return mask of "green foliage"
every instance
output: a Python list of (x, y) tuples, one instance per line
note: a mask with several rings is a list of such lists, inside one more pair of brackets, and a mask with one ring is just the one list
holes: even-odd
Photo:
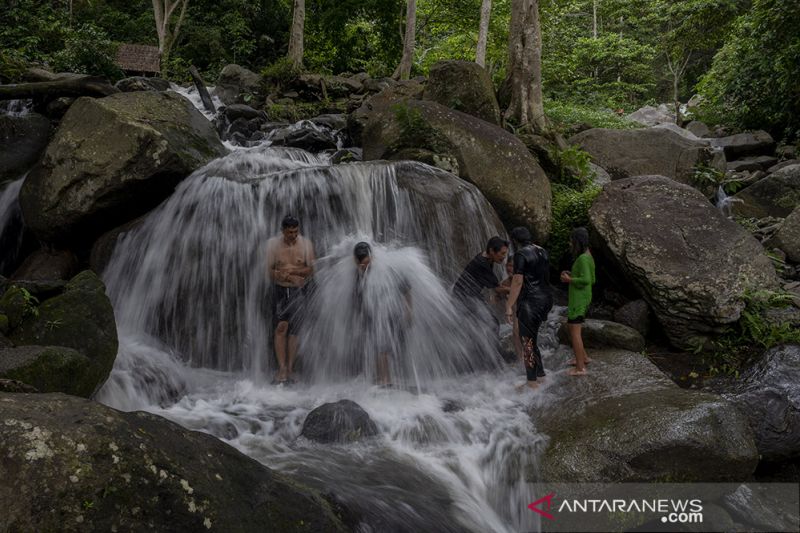
[(556, 260), (569, 250), (571, 233), (575, 227), (587, 226), (589, 222), (589, 210), (602, 189), (592, 184), (587, 184), (581, 191), (558, 183), (554, 183), (551, 188), (552, 192), (552, 220), (548, 247), (550, 256)]
[(800, 4), (795, 0), (756, 0), (749, 12), (739, 18), (730, 37), (714, 58), (713, 65), (698, 85), (699, 92), (706, 98), (704, 116), (705, 120), (729, 124), (742, 128), (767, 128), (775, 134), (790, 137), (800, 137), (800, 86), (797, 82), (800, 77), (800, 34), (797, 30), (800, 19)]
[(397, 151), (403, 148), (423, 148), (438, 153), (447, 151), (449, 144), (448, 140), (439, 132), (430, 126), (419, 110), (410, 107), (404, 103), (398, 103), (391, 107), (399, 124), (400, 134), (397, 142), (392, 145), (392, 150)]
[(108, 37), (104, 31), (91, 24), (82, 24), (65, 35), (63, 48), (51, 56), (50, 65), (55, 71), (61, 71), (104, 76), (112, 80), (120, 79), (124, 76), (122, 72), (115, 64), (115, 58), (117, 46)]
[(800, 344), (800, 329), (787, 322), (768, 317), (767, 313), (771, 310), (785, 308), (793, 303), (792, 295), (785, 292), (760, 289), (746, 292), (743, 296), (745, 307), (741, 314), (740, 320), (712, 342), (711, 350), (706, 351), (703, 346), (698, 346), (696, 353), (704, 352), (704, 360), (709, 367), (712, 374), (723, 373), (738, 376), (740, 370), (751, 358), (754, 354), (781, 344)]
[(592, 106), (565, 101), (545, 99), (544, 104), (545, 113), (557, 129), (563, 132), (571, 130), (575, 125), (584, 125), (595, 128), (629, 129), (642, 127), (641, 124), (626, 119), (618, 115), (609, 109), (599, 109)]
[(593, 179), (593, 173), (590, 166), (591, 158), (589, 153), (576, 146), (568, 146), (565, 150), (560, 150), (555, 146), (550, 152), (550, 158), (554, 162), (558, 169), (558, 173), (555, 177), (555, 181), (576, 190), (581, 191)]
[(286, 56), (280, 58), (270, 65), (264, 68), (261, 73), (266, 83), (275, 85), (282, 88), (286, 86), (299, 75), (303, 72), (303, 69), (295, 66)]
[(27, 67), (27, 63), (22, 55), (16, 50), (10, 49), (0, 50), (0, 83), (13, 83), (20, 80)]
[(23, 312), (23, 316), (34, 316), (38, 317), (39, 313), (38, 305), (40, 303), (38, 299), (30, 293), (27, 289), (23, 288), (16, 287), (22, 295), (24, 308)]

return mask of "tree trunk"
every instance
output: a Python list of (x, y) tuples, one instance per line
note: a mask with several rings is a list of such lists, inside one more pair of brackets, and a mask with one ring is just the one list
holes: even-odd
[(481, 11), (478, 40), (476, 52), (476, 63), (483, 67), (486, 67), (486, 52), (488, 36), (488, 32), (491, 13), (491, 8), (492, 4), (491, 0), (482, 0)]
[[(160, 62), (162, 76), (166, 77), (168, 66), (168, 62), (172, 47), (177, 40), (181, 26), (185, 16), (187, 6), (189, 0), (152, 0), (156, 28), (159, 42)], [(172, 28), (170, 22), (175, 10), (179, 5), (181, 8), (178, 19)]]
[(294, 0), (292, 27), (291, 26), (290, 37), (288, 52), (288, 57), (293, 66), (297, 68), (302, 66), (304, 51), (304, 31), (305, 9), (305, 0)]
[(191, 76), (201, 98), (201, 100), (206, 110), (212, 113), (216, 113), (216, 109), (206, 87), (205, 83), (202, 79), (198, 71), (194, 65), (192, 65), (189, 70)]
[(6, 85), (0, 85), (0, 100), (26, 99), (40, 97), (46, 97), (55, 98), (64, 96), (73, 97), (87, 96), (98, 97), (103, 97), (120, 92), (117, 88), (109, 84), (104, 78), (85, 76), (83, 77), (59, 79), (51, 81)]
[(597, 0), (593, 0), (592, 31), (593, 39), (597, 39), (598, 35), (597, 16)]
[(509, 39), (509, 69), (512, 91), (510, 104), (505, 114), (506, 119), (514, 121), (519, 127), (533, 127), (535, 131), (544, 132), (546, 128), (546, 123), (543, 110), (543, 100), (541, 82), (541, 32), (538, 14), (538, 0), (512, 0), (512, 14)]
[(416, 0), (407, 0), (406, 22), (403, 51), (401, 61), (395, 73), (395, 77), (404, 80), (409, 79), (413, 62), (413, 58), (415, 42), (416, 6)]

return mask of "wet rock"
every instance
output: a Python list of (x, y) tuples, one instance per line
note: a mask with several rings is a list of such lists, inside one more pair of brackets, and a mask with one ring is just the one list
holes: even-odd
[(25, 383), (19, 381), (6, 379), (0, 379), (0, 393), (35, 393), (39, 392), (36, 388)]
[(746, 217), (763, 218), (768, 216), (779, 217), (787, 217), (800, 203), (800, 164), (785, 167), (771, 174), (734, 195), (733, 199), (742, 200), (732, 203), (732, 209), (735, 214)]
[(47, 146), (50, 130), (50, 121), (44, 116), (34, 113), (30, 113), (24, 116), (19, 116), (0, 115), (0, 184), (4, 181), (19, 178), (32, 167), (39, 159)]
[(283, 146), (299, 148), (315, 153), (327, 149), (336, 149), (338, 144), (335, 134), (327, 128), (317, 126), (309, 121), (303, 121), (297, 125), (272, 132), (269, 138), (272, 142), (272, 146)]
[(128, 233), (133, 231), (141, 225), (147, 216), (144, 215), (129, 222), (111, 230), (99, 237), (92, 247), (90, 255), (89, 263), (91, 270), (101, 276), (111, 258), (117, 245)]
[(613, 182), (605, 186), (590, 210), (590, 221), (599, 242), (598, 254), (620, 269), (650, 306), (673, 345), (683, 349), (692, 349), (708, 341), (738, 319), (744, 306), (742, 296), (746, 290), (777, 288), (778, 279), (773, 266), (760, 243), (738, 224), (728, 219), (697, 190), (662, 176), (643, 176)]
[[(645, 340), (639, 332), (632, 328), (625, 325), (605, 320), (587, 319), (582, 327), (581, 333), (585, 348), (590, 349), (602, 349), (613, 348), (636, 352), (641, 352), (645, 346)], [(565, 319), (558, 331), (559, 341), (569, 346), (570, 342)]]
[(789, 260), (796, 263), (800, 263), (800, 207), (796, 207), (784, 220), (780, 227), (774, 236), (772, 242), (782, 250), (783, 250)]
[(367, 413), (356, 403), (349, 400), (341, 400), (334, 403), (326, 403), (312, 410), (307, 416), (304, 422), (301, 435), (310, 440), (322, 443), (345, 443), (354, 442), (378, 435), (378, 429)]
[(757, 155), (771, 155), (775, 147), (775, 142), (770, 134), (762, 130), (743, 133), (711, 139), (711, 145), (723, 149), (727, 160), (733, 160), (744, 156)]
[(310, 119), (310, 122), (318, 125), (323, 126), (335, 131), (339, 131), (345, 129), (347, 126), (347, 116), (344, 114), (324, 114)]
[(266, 120), (266, 113), (255, 109), (245, 104), (234, 104), (226, 107), (224, 112), (229, 121), (232, 122), (240, 118), (247, 120), (256, 119), (262, 119)]
[(65, 280), (69, 279), (77, 272), (78, 266), (78, 260), (74, 253), (68, 250), (52, 251), (42, 249), (35, 252), (24, 260), (22, 264), (11, 276), (11, 280), (27, 280), (31, 281), (50, 280)]
[(733, 493), (725, 496), (723, 506), (739, 523), (749, 525), (748, 531), (791, 531), (797, 529), (799, 521), (796, 502), (796, 493), (791, 490), (776, 490), (767, 484), (743, 484)]
[(614, 321), (632, 328), (639, 332), (643, 337), (647, 337), (650, 326), (650, 309), (646, 301), (641, 299), (628, 302), (614, 312)]
[(487, 71), (475, 62), (466, 61), (449, 60), (436, 62), (430, 69), (428, 81), (424, 93), (424, 99), (433, 101), (445, 106), (468, 114), (497, 125), (501, 124), (500, 109), (495, 96), (493, 84)]
[(41, 164), (26, 178), (20, 193), (20, 203), (26, 223), (40, 239), (46, 242), (72, 242), (91, 243), (102, 233), (147, 211), (158, 204), (171, 193), (177, 183), (206, 162), (226, 152), (209, 121), (185, 98), (173, 92), (148, 92), (118, 93), (102, 99), (81, 98), (71, 107), (46, 151)]
[(261, 90), (262, 77), (257, 74), (245, 68), (235, 64), (228, 64), (221, 70), (212, 94), (219, 97), (220, 101), (227, 106), (239, 103), (244, 103), (243, 99), (246, 94), (259, 94)]
[(116, 88), (123, 92), (148, 91), (165, 91), (170, 90), (170, 83), (166, 79), (140, 76), (135, 76), (119, 80), (115, 85)]
[(775, 165), (779, 160), (773, 156), (755, 156), (727, 162), (727, 170), (735, 172), (748, 171), (765, 170)]
[(362, 150), (359, 148), (345, 148), (341, 150), (337, 150), (331, 157), (332, 164), (338, 164), (362, 160)]
[(389, 156), (389, 160), (403, 160), (418, 161), (454, 174), (459, 174), (458, 160), (454, 157), (447, 154), (438, 154), (432, 151), (419, 148), (405, 148)]
[(459, 176), (477, 187), (493, 206), (507, 227), (528, 226), (538, 243), (546, 240), (550, 227), (550, 184), (546, 175), (523, 143), (510, 133), (490, 123), (430, 101), (408, 100), (396, 105), (388, 105), (372, 114), (363, 135), (364, 160), (384, 159), (404, 148), (419, 148), (454, 157), (458, 163)]
[[(76, 276), (65, 285), (63, 294), (36, 303), (19, 288), (11, 287), (0, 300), (0, 311), (10, 317), (9, 339), (17, 346), (51, 346), (72, 348), (91, 362), (85, 369), (85, 381), (81, 381), (80, 390), (89, 392), (83, 395), (89, 396), (105, 382), (113, 366), (117, 351), (117, 334), (113, 311), (102, 282), (92, 271), (85, 271)], [(57, 383), (56, 378), (48, 375), (37, 376), (40, 382)], [(76, 362), (74, 356), (71, 361), (62, 363), (74, 369)], [(55, 367), (53, 362), (47, 369)]]
[(593, 128), (570, 138), (568, 142), (585, 150), (591, 155), (593, 162), (606, 170), (614, 180), (643, 175), (663, 175), (685, 184), (693, 185), (695, 169), (698, 165), (704, 165), (725, 171), (725, 160), (721, 153), (710, 148), (707, 140), (691, 140), (666, 128), (648, 128), (624, 130)]
[(392, 83), (378, 93), (365, 100), (362, 105), (348, 115), (348, 134), (355, 144), (362, 144), (363, 131), (372, 116), (385, 112), (391, 107), (410, 98), (418, 98), (422, 96), (424, 89), (424, 85), (414, 82), (396, 83), (392, 79)]
[(14, 531), (181, 531), (234, 530), (244, 532), (269, 530), (292, 532), (345, 531), (344, 527), (331, 511), (329, 505), (312, 491), (273, 471), (209, 435), (184, 429), (160, 417), (143, 412), (123, 413), (94, 402), (61, 394), (0, 394), (0, 419), (4, 421), (3, 437), (0, 441), (0, 476), (4, 481), (0, 491), (0, 504), (5, 510), (0, 517), (0, 529)]
[(41, 392), (62, 392), (77, 396), (88, 397), (94, 392), (97, 385), (91, 361), (76, 350), (60, 346), (20, 346), (12, 348), (0, 350), (0, 378), (19, 381)]
[(48, 102), (42, 111), (50, 120), (57, 121), (61, 120), (66, 113), (76, 100), (76, 98), (68, 97), (59, 97)]
[[(643, 355), (622, 351), (593, 351), (593, 361), (588, 375), (577, 379), (565, 376), (556, 385), (561, 393), (537, 407), (537, 425), (549, 438), (549, 446), (541, 453), (540, 478), (529, 468), (528, 479), (549, 482), (686, 482), (701, 481), (712, 482), (748, 479), (759, 461), (752, 432), (745, 417), (728, 401), (716, 395), (680, 389)], [(570, 409), (563, 409), (563, 398), (569, 398)]]
[(800, 457), (800, 392), (797, 387), (800, 377), (800, 345), (787, 345), (774, 348), (766, 352), (758, 363), (743, 373), (739, 379), (727, 385), (724, 396), (738, 406), (747, 417), (754, 432), (758, 450), (764, 460), (773, 461)]

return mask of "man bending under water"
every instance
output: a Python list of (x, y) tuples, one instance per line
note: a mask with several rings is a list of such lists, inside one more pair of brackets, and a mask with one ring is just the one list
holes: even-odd
[(279, 367), (278, 373), (273, 383), (280, 384), (293, 383), (293, 366), (298, 347), (297, 329), (301, 316), (305, 285), (312, 275), (315, 258), (311, 241), (299, 235), (299, 221), (291, 215), (284, 218), (281, 224), (282, 234), (270, 239), (267, 244), (267, 265), (269, 276), (273, 283), (273, 296), (272, 300), (273, 322), (276, 326), (274, 332), (274, 345)]

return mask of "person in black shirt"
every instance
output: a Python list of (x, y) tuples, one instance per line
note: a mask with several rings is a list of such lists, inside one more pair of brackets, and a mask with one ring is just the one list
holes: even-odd
[(453, 288), (453, 293), (462, 303), (470, 303), (470, 300), (482, 300), (482, 289), (494, 289), (499, 293), (506, 293), (505, 289), (501, 287), (493, 268), (494, 264), (501, 264), (507, 257), (509, 243), (496, 235), (488, 241), (485, 251), (477, 255), (469, 262), (460, 275)]
[(532, 388), (537, 387), (537, 378), (544, 377), (541, 354), (537, 344), (537, 336), (540, 325), (547, 317), (553, 303), (552, 289), (549, 283), (549, 259), (546, 250), (533, 244), (531, 232), (522, 226), (512, 229), (511, 236), (515, 251), (513, 259), (514, 269), (511, 286), (511, 291), (506, 306), (506, 319), (513, 324), (515, 303), (519, 327), (519, 333), (523, 348), (523, 356), (527, 377), (527, 385)]

